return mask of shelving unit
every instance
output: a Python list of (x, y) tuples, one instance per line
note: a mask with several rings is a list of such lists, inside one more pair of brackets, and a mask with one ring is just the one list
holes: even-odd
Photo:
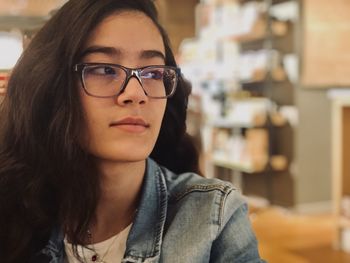
[[(269, 10), (276, 4), (288, 1), (278, 1), (266, 0), (257, 2), (264, 3), (267, 12), (261, 15), (255, 23), (251, 32), (243, 36), (237, 38), (242, 53), (248, 52), (260, 52), (264, 49), (267, 55), (267, 62), (264, 68), (261, 68), (253, 73), (251, 79), (240, 81), (242, 89), (250, 92), (256, 96), (262, 96), (270, 99), (279, 106), (284, 105), (294, 105), (294, 91), (293, 85), (288, 79), (280, 58), (283, 54), (295, 52), (293, 45), (294, 33), (294, 24), (290, 21), (279, 21), (269, 15)], [(293, 162), (293, 136), (293, 131), (290, 125), (275, 126), (269, 117), (269, 121), (265, 127), (268, 131), (269, 139), (268, 152), (269, 160), (266, 164), (265, 169), (256, 171), (241, 171), (243, 184), (246, 189), (247, 194), (255, 194), (253, 189), (259, 186), (254, 186), (249, 190), (250, 185), (260, 184), (264, 181), (263, 186), (266, 190), (265, 196), (270, 203), (281, 203), (276, 195), (274, 189), (275, 185), (274, 178), (278, 177), (283, 180), (283, 177), (289, 177), (288, 181), (291, 181), (291, 176), (287, 162)], [(250, 175), (248, 181), (244, 185), (244, 177), (248, 177), (247, 174), (254, 174), (264, 178), (255, 178)], [(275, 169), (273, 159), (277, 159), (283, 168), (279, 169)], [(292, 205), (292, 197), (290, 196), (288, 205)], [(244, 1), (240, 1), (242, 5), (252, 1)], [(280, 92), (274, 92), (279, 89)], [(291, 189), (294, 186), (290, 185)], [(274, 158), (276, 154), (278, 157)]]
[[(271, 203), (286, 206), (293, 206), (293, 180), (289, 167), (294, 160), (293, 129), (288, 117), (283, 115), (281, 108), (287, 106), (294, 107), (294, 83), (284, 65), (284, 54), (296, 54), (294, 44), (295, 40), (294, 21), (277, 19), (269, 12), (277, 3), (290, 2), (297, 3), (297, 0), (282, 1), (262, 0), (258, 1), (242, 0), (235, 2), (211, 3), (207, 1), (198, 5), (196, 12), (197, 38), (185, 41), (180, 49), (180, 64), (186, 77), (192, 82), (196, 96), (201, 96), (205, 119), (202, 119), (201, 132), (206, 134), (203, 141), (207, 167), (205, 174), (228, 180), (241, 187), (243, 194), (265, 198)], [(282, 193), (279, 189), (287, 185), (289, 190)]]
[(230, 160), (226, 160), (221, 157), (217, 156), (213, 156), (211, 160), (212, 164), (215, 166), (216, 166), (228, 169), (236, 170), (240, 172), (250, 173), (254, 173), (261, 172), (259, 171), (253, 167), (239, 163), (235, 163)]

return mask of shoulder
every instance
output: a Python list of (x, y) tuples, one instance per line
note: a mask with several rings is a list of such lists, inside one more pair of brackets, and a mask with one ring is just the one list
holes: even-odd
[(154, 174), (159, 177), (159, 184), (164, 185), (164, 190), (167, 194), (167, 203), (162, 245), (162, 262), (173, 262), (175, 258), (177, 262), (187, 262), (189, 257), (195, 259), (195, 262), (207, 262), (208, 260), (218, 262), (260, 262), (257, 250), (257, 244), (247, 213), (247, 205), (240, 192), (230, 183), (215, 178), (211, 179), (205, 178), (193, 173), (176, 174), (163, 167), (157, 165), (153, 162)]
[(176, 174), (161, 166), (161, 168), (167, 187), (169, 204), (182, 207), (186, 207), (186, 204), (190, 203), (195, 204), (196, 210), (198, 212), (204, 209), (208, 209), (211, 210), (210, 214), (215, 215), (216, 222), (219, 227), (225, 224), (230, 216), (237, 210), (242, 209), (246, 210), (246, 204), (239, 190), (230, 183), (216, 178), (206, 178), (194, 173), (190, 173)]
[(189, 173), (176, 174), (166, 168), (162, 167), (161, 168), (168, 190), (169, 194), (172, 199), (180, 199), (193, 192), (204, 192), (204, 193), (213, 191), (214, 192), (220, 192), (223, 194), (228, 194), (232, 192), (238, 192), (238, 189), (228, 182), (215, 178), (207, 178), (194, 173), (189, 172)]
[(166, 182), (168, 188), (170, 192), (180, 198), (181, 195), (185, 195), (193, 191), (214, 191), (216, 190), (224, 192), (229, 192), (235, 190), (234, 186), (227, 182), (225, 182), (215, 178), (206, 178), (194, 173), (188, 173), (176, 174), (163, 167), (162, 166), (162, 171), (164, 175)]

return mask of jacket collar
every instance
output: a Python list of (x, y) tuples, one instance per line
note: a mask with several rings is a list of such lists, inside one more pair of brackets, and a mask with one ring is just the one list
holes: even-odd
[[(126, 246), (125, 256), (123, 262), (158, 262), (160, 254), (163, 233), (166, 216), (168, 198), (167, 197), (167, 191), (165, 179), (161, 168), (151, 159), (147, 159), (146, 171), (144, 179), (139, 207), (132, 227), (129, 234)], [(61, 262), (64, 256), (63, 233), (58, 229), (53, 230), (53, 231), (49, 241), (45, 248), (40, 253), (41, 255), (45, 255), (51, 258), (50, 263)]]
[[(159, 258), (167, 208), (167, 191), (165, 179), (162, 171), (158, 165), (152, 160), (148, 158), (146, 172), (142, 189), (141, 197), (138, 211), (129, 235), (126, 246), (125, 260), (122, 262), (150, 262), (157, 262)], [(135, 261), (131, 261), (132, 258)]]

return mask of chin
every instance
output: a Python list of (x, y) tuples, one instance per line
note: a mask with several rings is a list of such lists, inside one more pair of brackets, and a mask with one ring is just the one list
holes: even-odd
[(150, 155), (135, 155), (131, 156), (119, 157), (114, 161), (119, 162), (138, 162), (145, 161), (148, 157)]
[(110, 162), (138, 162), (146, 160), (150, 155), (153, 149), (154, 145), (150, 143), (136, 143), (138, 144), (132, 143), (124, 143), (126, 142), (121, 143), (100, 144), (97, 148), (92, 149), (90, 147), (90, 153), (98, 159), (103, 160)]
[(111, 162), (117, 162), (115, 163), (122, 162), (120, 163), (127, 162), (137, 162), (144, 161), (149, 157), (150, 153), (150, 151), (144, 152), (128, 150), (130, 151), (121, 153), (120, 152), (105, 154), (101, 154), (95, 155), (98, 159), (105, 160)]

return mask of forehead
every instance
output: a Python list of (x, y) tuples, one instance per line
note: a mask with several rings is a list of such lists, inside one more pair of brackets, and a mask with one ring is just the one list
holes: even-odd
[(93, 45), (100, 46), (104, 46), (117, 48), (118, 50), (122, 50), (128, 53), (140, 52), (142, 50), (158, 50), (164, 54), (164, 42), (159, 30), (152, 20), (142, 12), (136, 11), (123, 11), (121, 12), (114, 13), (102, 20), (91, 33), (86, 43), (86, 48)]

